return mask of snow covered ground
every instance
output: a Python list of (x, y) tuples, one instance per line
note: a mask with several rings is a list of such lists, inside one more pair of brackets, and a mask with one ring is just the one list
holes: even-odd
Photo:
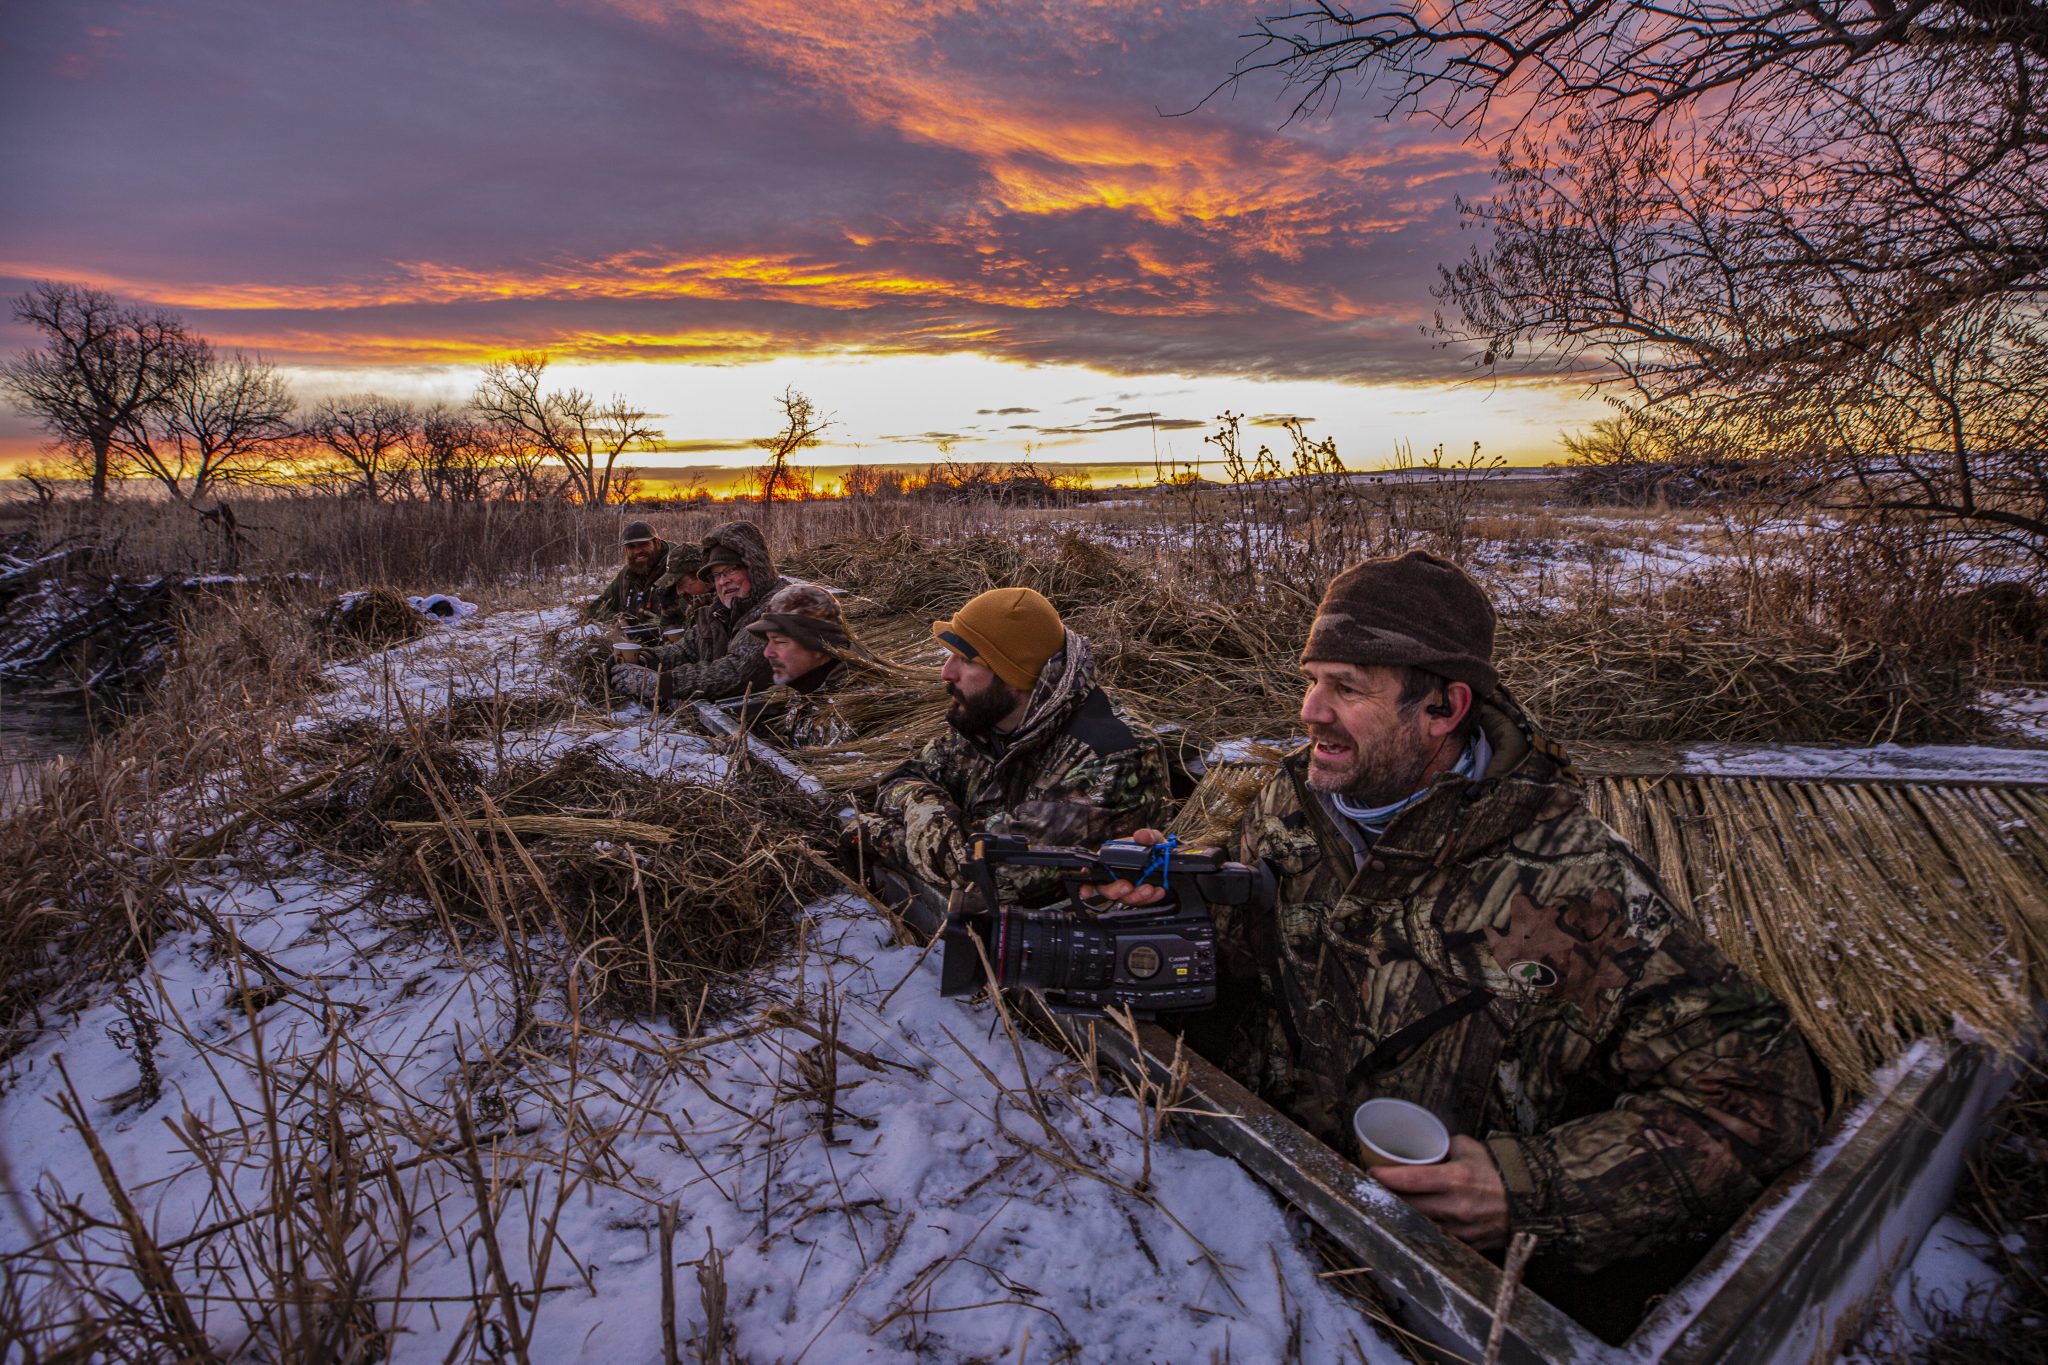
[[(331, 1329), (340, 1286), (354, 1289), (353, 1332), (388, 1335), (394, 1359), (660, 1360), (667, 1281), (686, 1358), (722, 1329), (745, 1360), (862, 1360), (1396, 1361), (1393, 1346), (1332, 1283), (1276, 1201), (1232, 1162), (1161, 1137), (1157, 1096), (1130, 1096), (1077, 1060), (1012, 1035), (986, 1007), (938, 997), (938, 958), (897, 943), (873, 907), (850, 893), (808, 906), (797, 953), (751, 984), (748, 1008), (692, 1032), (670, 1020), (594, 1021), (575, 1009), (573, 972), (521, 1000), (519, 973), (499, 948), (459, 947), (374, 903), (361, 873), (315, 860), (242, 857), (198, 865), (180, 880), (193, 924), (160, 941), (132, 987), (65, 1021), (11, 1060), (0, 1088), (0, 1250), (49, 1249), (42, 1272), (16, 1284), (55, 1318), (107, 1316), (114, 1301), (147, 1302), (116, 1186), (208, 1337), (227, 1355), (268, 1359), (292, 1324), (259, 1305), (281, 1281), (321, 1285)], [(335, 689), (299, 725), (428, 714), (457, 697), (551, 689), (543, 638), (571, 616), (561, 609), (489, 613), (331, 672)], [(476, 744), (480, 761), (593, 745), (625, 765), (716, 782), (727, 752), (673, 720), (637, 712)], [(1973, 1292), (1952, 1231), (1931, 1236), (1911, 1271), (1924, 1284)], [(306, 1228), (336, 1239), (308, 1253)]]
[[(53, 1315), (104, 1316), (114, 1298), (144, 1303), (129, 1235), (84, 1130), (87, 1126), (205, 1333), (226, 1353), (264, 1359), (286, 1329), (254, 1305), (292, 1271), (293, 1223), (338, 1228), (347, 1265), (374, 1330), (390, 1334), (395, 1359), (660, 1360), (663, 1276), (674, 1276), (678, 1339), (700, 1342), (716, 1313), (744, 1360), (1398, 1360), (1351, 1303), (1334, 1292), (1276, 1201), (1228, 1160), (1155, 1138), (1156, 1110), (1097, 1088), (1082, 1063), (1008, 1034), (988, 1010), (937, 996), (937, 958), (894, 943), (879, 915), (851, 894), (809, 906), (798, 954), (753, 984), (751, 1008), (686, 1040), (668, 1020), (591, 1023), (570, 1007), (571, 980), (547, 983), (522, 1034), (515, 978), (502, 954), (395, 927), (354, 872), (310, 862), (252, 873), (249, 858), (197, 868), (180, 885), (199, 922), (159, 942), (134, 986), (59, 1026), (10, 1061), (0, 1111), (10, 1199), (0, 1202), (0, 1247), (16, 1252), (88, 1219), (24, 1289)], [(488, 615), (335, 672), (317, 721), (431, 708), (485, 680), (507, 690), (542, 686), (539, 637), (559, 613)], [(641, 720), (585, 732), (518, 737), (532, 749), (595, 742), (621, 761), (715, 778), (725, 759), (672, 722)], [(674, 1210), (673, 1266), (662, 1253), (663, 1209)]]

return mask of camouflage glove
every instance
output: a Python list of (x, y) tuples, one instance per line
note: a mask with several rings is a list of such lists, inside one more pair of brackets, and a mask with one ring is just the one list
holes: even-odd
[(651, 705), (657, 698), (658, 688), (658, 672), (654, 669), (635, 664), (613, 663), (609, 673), (612, 690), (616, 693), (636, 698)]

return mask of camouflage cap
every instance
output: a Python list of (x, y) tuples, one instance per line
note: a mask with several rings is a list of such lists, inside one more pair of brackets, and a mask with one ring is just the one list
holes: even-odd
[(768, 600), (761, 615), (744, 628), (759, 637), (774, 633), (786, 635), (805, 647), (818, 652), (833, 652), (846, 648), (851, 642), (838, 604), (830, 592), (813, 584), (799, 583), (786, 586)]

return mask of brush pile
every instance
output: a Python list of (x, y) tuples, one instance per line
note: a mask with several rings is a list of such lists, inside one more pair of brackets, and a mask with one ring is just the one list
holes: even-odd
[(1959, 663), (1945, 665), (1910, 647), (1840, 638), (1823, 631), (1743, 632), (1712, 616), (1569, 609), (1502, 620), (1498, 650), (1504, 677), (1517, 698), (1561, 738), (1597, 737), (1603, 741), (1840, 742), (1858, 743), (1959, 741), (1973, 735), (1971, 672)]
[(454, 740), (498, 738), (508, 733), (552, 732), (576, 716), (577, 708), (573, 699), (553, 691), (517, 691), (505, 690), (454, 698), (441, 712), (424, 722), (424, 728)]
[(473, 803), (483, 786), (483, 768), (461, 745), (430, 730), (388, 731), (376, 723), (355, 719), (289, 741), (283, 755), (316, 774), (314, 789), (278, 812), (278, 822), (305, 845), (345, 862), (362, 862), (378, 855), (389, 842), (386, 822), (431, 819), (443, 811)]
[(724, 1013), (737, 1003), (738, 976), (770, 959), (795, 936), (795, 910), (831, 887), (811, 851), (831, 846), (824, 814), (775, 775), (738, 762), (717, 786), (630, 771), (585, 747), (540, 760), (510, 762), (459, 803), (442, 802), (432, 813), (387, 820), (389, 838), (375, 864), (386, 891), (416, 897), (458, 942), (491, 935), (530, 948), (554, 936), (575, 960), (583, 1002), (616, 1012), (671, 1012), (680, 1020)]
[(316, 623), (345, 653), (364, 652), (380, 649), (417, 637), (427, 629), (426, 618), (412, 606), (405, 596), (386, 586), (344, 593), (316, 617)]

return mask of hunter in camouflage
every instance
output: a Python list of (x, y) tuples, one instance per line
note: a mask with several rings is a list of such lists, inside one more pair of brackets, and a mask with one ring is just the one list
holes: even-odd
[(616, 664), (611, 671), (613, 689), (650, 704), (701, 697), (719, 699), (736, 697), (768, 687), (772, 671), (763, 654), (763, 637), (745, 630), (775, 594), (788, 583), (776, 573), (765, 539), (753, 522), (737, 521), (716, 528), (702, 540), (702, 575), (713, 583), (715, 599), (695, 612), (689, 637), (649, 652), (647, 664)]
[[(943, 676), (953, 697), (948, 730), (880, 783), (874, 814), (863, 817), (861, 838), (869, 852), (942, 892), (960, 879), (968, 834), (988, 830), (1046, 844), (1092, 846), (1161, 819), (1170, 790), (1160, 745), (1095, 683), (1092, 651), (1086, 638), (1065, 629), (1049, 602), (1031, 589), (996, 589), (971, 601), (950, 621), (934, 622), (934, 633), (952, 653)], [(1022, 906), (1040, 906), (1061, 898), (1060, 882), (1050, 870), (1005, 868), (998, 873), (1003, 892)]]
[(745, 628), (761, 639), (773, 681), (787, 693), (759, 722), (786, 748), (830, 747), (845, 742), (853, 733), (838, 704), (849, 688), (866, 691), (855, 682), (855, 665), (867, 665), (873, 656), (850, 633), (835, 597), (828, 591), (811, 583), (788, 584), (766, 603), (761, 614)]
[(663, 629), (687, 626), (708, 588), (696, 575), (701, 554), (693, 544), (675, 545), (660, 538), (646, 521), (627, 522), (621, 533), (623, 564), (602, 592), (585, 607), (585, 618), (597, 621), (616, 621), (630, 637), (653, 641)]
[[(1350, 1113), (1367, 1097), (1398, 1096), (1433, 1110), (1454, 1134), (1451, 1158), (1435, 1167), (1377, 1168), (1374, 1175), (1451, 1233), (1483, 1248), (1501, 1245), (1512, 1230), (1536, 1234), (1542, 1262), (1580, 1274), (1622, 1262), (1700, 1251), (1814, 1143), (1825, 1111), (1817, 1068), (1782, 1004), (1743, 975), (1675, 913), (1653, 874), (1615, 833), (1589, 813), (1572, 769), (1503, 689), (1492, 669), (1492, 607), (1455, 565), (1414, 553), (1357, 566), (1330, 586), (1303, 655), (1309, 685), (1301, 713), (1313, 740), (1285, 761), (1244, 813), (1231, 852), (1266, 878), (1268, 897), (1219, 917), (1220, 1006), (1187, 1030), (1199, 1049), (1332, 1146), (1351, 1152)], [(1150, 899), (1120, 884), (1107, 890), (1118, 899)]]

